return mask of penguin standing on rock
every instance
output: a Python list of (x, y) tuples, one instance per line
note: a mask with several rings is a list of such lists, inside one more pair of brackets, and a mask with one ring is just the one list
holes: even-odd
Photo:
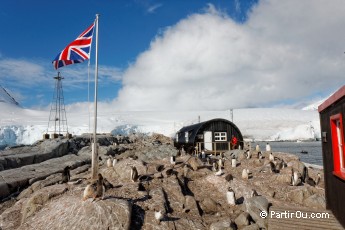
[(321, 179), (321, 174), (319, 173), (317, 173), (317, 178), (315, 180), (315, 185), (318, 185)]
[(214, 163), (211, 165), (213, 165), (212, 170), (213, 171), (217, 171), (218, 169), (218, 164), (216, 162), (212, 162)]
[(105, 187), (103, 184), (103, 177), (99, 172), (97, 181), (87, 185), (84, 191), (83, 196), (83, 201), (84, 201), (89, 198), (93, 198), (94, 199), (99, 198), (103, 199), (105, 191)]
[(248, 180), (249, 178), (249, 172), (248, 174), (249, 170), (245, 169), (243, 169), (242, 174), (242, 178)]
[(215, 173), (216, 176), (221, 176), (223, 173), (222, 169), (220, 166), (218, 172)]
[(274, 157), (272, 153), (272, 151), (269, 155), (269, 161), (273, 161), (272, 162), (274, 161)]
[(112, 165), (114, 168), (117, 163), (119, 161), (115, 158), (114, 157), (112, 164)]
[(131, 166), (131, 180), (134, 182), (136, 182), (138, 178), (138, 172), (135, 166)]
[(159, 225), (164, 216), (161, 210), (157, 211), (155, 209), (155, 218), (158, 223)]
[(175, 156), (171, 156), (170, 161), (171, 164), (175, 165), (176, 161), (176, 157)]
[(112, 167), (112, 160), (110, 156), (107, 160), (107, 167)]
[(70, 171), (71, 167), (70, 166), (66, 166), (64, 169), (63, 173), (62, 174), (62, 183), (68, 183), (66, 182), (70, 181)]
[(226, 196), (228, 204), (232, 205), (236, 205), (236, 201), (235, 194), (231, 187), (229, 187), (227, 193), (226, 191)]
[(224, 168), (224, 162), (222, 158), (219, 158), (218, 164), (219, 168)]
[(292, 182), (292, 186), (296, 186), (300, 185), (302, 181), (301, 176), (301, 174), (299, 172), (295, 171), (293, 169), (291, 170), (292, 176), (291, 175)]
[(258, 195), (258, 194), (256, 190), (254, 189), (252, 189), (251, 193), (251, 197), (259, 196)]
[(256, 147), (256, 151), (259, 152), (261, 151), (260, 148), (259, 144), (257, 144)]

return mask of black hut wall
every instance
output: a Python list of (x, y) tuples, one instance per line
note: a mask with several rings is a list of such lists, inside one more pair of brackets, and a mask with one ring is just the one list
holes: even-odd
[[(231, 142), (230, 141), (233, 134), (238, 140), (238, 142), (243, 148), (243, 137), (240, 131), (237, 126), (233, 123), (227, 120), (218, 118), (189, 126), (183, 127), (177, 134), (177, 138), (174, 143), (175, 147), (180, 148), (183, 146), (186, 151), (192, 151), (197, 142), (204, 142), (204, 140), (198, 137), (203, 135), (205, 131), (212, 131), (212, 141), (215, 142), (214, 137), (214, 132), (227, 132), (227, 142)], [(222, 143), (217, 143), (217, 150), (228, 150), (228, 144), (226, 143), (220, 144)], [(188, 143), (185, 142), (185, 132), (189, 132), (189, 138)], [(203, 143), (202, 146), (203, 148)]]
[(343, 121), (342, 121), (345, 126), (345, 97), (343, 97), (333, 105), (320, 112), (320, 116), (321, 132), (327, 132), (327, 142), (322, 141), (323, 162), (324, 170), (325, 185), (326, 205), (327, 209), (330, 209), (337, 218), (340, 223), (345, 227), (345, 181), (332, 174), (334, 168), (333, 163), (333, 156), (332, 141), (330, 121), (330, 116), (341, 113)]

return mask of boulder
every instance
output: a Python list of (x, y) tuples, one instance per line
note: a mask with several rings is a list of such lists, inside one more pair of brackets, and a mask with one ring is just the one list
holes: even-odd
[(203, 212), (207, 214), (213, 214), (217, 213), (218, 209), (218, 205), (217, 202), (215, 202), (212, 198), (206, 197), (200, 204), (200, 206)]
[(226, 219), (224, 220), (220, 220), (222, 221), (215, 222), (210, 225), (210, 230), (235, 230), (236, 228), (230, 219)]
[(303, 201), (303, 204), (307, 207), (311, 207), (320, 209), (324, 209), (326, 208), (326, 204), (325, 197), (317, 194), (315, 194), (310, 196)]
[(235, 220), (235, 223), (237, 226), (238, 227), (246, 226), (249, 225), (250, 221), (249, 223), (249, 218), (250, 218), (249, 214), (245, 212), (241, 213)]
[(266, 228), (266, 221), (263, 221), (265, 220), (261, 218), (260, 214), (263, 210), (264, 211), (267, 213), (268, 213), (269, 202), (268, 201), (265, 197), (261, 196), (257, 196), (246, 199), (245, 199), (244, 203), (246, 208), (246, 210), (254, 221), (258, 224), (260, 228)]
[(184, 212), (188, 213), (194, 216), (199, 216), (200, 218), (200, 215), (197, 205), (196, 201), (193, 196), (190, 196), (189, 195), (185, 196)]

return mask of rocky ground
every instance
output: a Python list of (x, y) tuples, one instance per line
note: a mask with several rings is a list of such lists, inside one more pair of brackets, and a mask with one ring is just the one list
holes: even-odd
[[(307, 167), (294, 155), (274, 152), (274, 163), (278, 167), (272, 172), (269, 161), (269, 153), (264, 153), (260, 160), (256, 151), (251, 150), (251, 157), (247, 160), (246, 150), (233, 150), (224, 153), (224, 164), (221, 175), (212, 169), (213, 162), (219, 162), (220, 156), (210, 156), (209, 160), (179, 152), (173, 146), (172, 139), (156, 134), (151, 136), (133, 135), (128, 137), (104, 135), (100, 137), (100, 152), (99, 171), (105, 179), (106, 190), (103, 199), (92, 199), (82, 200), (84, 188), (90, 183), (90, 165), (91, 151), (88, 137), (77, 137), (70, 140), (63, 140), (48, 152), (64, 149), (62, 153), (53, 155), (50, 159), (29, 164), (8, 164), (7, 158), (17, 162), (21, 153), (27, 157), (51, 146), (53, 141), (45, 141), (37, 144), (33, 152), (31, 148), (6, 150), (0, 154), (11, 157), (3, 158), (4, 166), (1, 175), (0, 187), (7, 189), (8, 193), (0, 193), (3, 199), (0, 205), (0, 229), (201, 229), (267, 229), (267, 219), (260, 218), (259, 213), (264, 210), (268, 211), (271, 206), (306, 207), (320, 211), (325, 210), (323, 170), (308, 167), (309, 177), (315, 179), (321, 172), (321, 182), (314, 187), (304, 182), (297, 186), (291, 186), (291, 168), (303, 175)], [(67, 165), (71, 167), (71, 180), (67, 183), (62, 183), (62, 171)], [(228, 203), (226, 196), (229, 186), (235, 192), (236, 204), (232, 205)], [(140, 176), (136, 181), (131, 181), (131, 166), (135, 166)], [(107, 166), (107, 158), (115, 158), (119, 161), (113, 166)], [(249, 178), (242, 178), (243, 169), (249, 170)], [(161, 221), (156, 220), (155, 215), (159, 212), (163, 213)], [(170, 162), (170, 156), (177, 156), (175, 165)], [(231, 158), (237, 158), (236, 167), (232, 167)], [(254, 189), (258, 195), (251, 196)], [(63, 143), (64, 148), (59, 145)]]

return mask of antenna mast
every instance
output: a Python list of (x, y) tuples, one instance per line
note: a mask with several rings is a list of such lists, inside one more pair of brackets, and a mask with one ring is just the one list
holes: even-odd
[(56, 138), (64, 133), (68, 134), (67, 120), (64, 102), (64, 99), (62, 85), (62, 79), (65, 79), (64, 78), (60, 76), (60, 72), (58, 72), (58, 76), (54, 77), (55, 81), (56, 80), (54, 93), (53, 98), (51, 105), (51, 107), (48, 125), (48, 133), (52, 133), (52, 137)]

